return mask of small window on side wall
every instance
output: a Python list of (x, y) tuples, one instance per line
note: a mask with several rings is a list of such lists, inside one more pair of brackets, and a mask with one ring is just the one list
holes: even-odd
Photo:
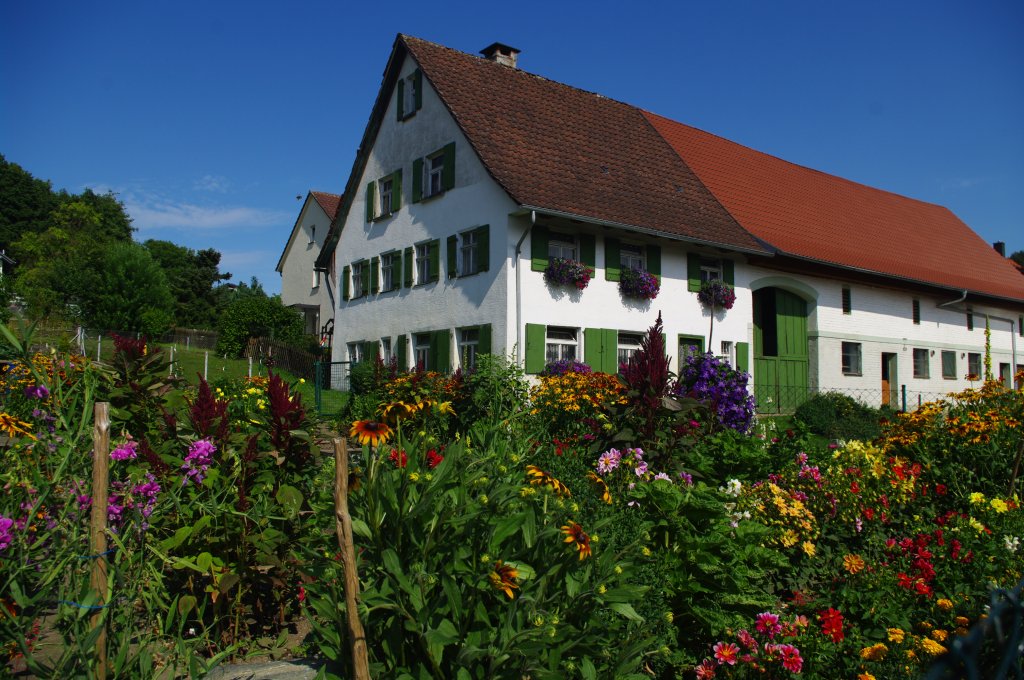
[(546, 334), (546, 347), (545, 358), (547, 363), (575, 360), (578, 354), (578, 331), (574, 328), (548, 326)]
[(926, 379), (930, 378), (929, 356), (929, 350), (922, 348), (913, 348), (913, 376), (917, 379)]
[(942, 377), (945, 379), (957, 379), (957, 370), (956, 353), (953, 351), (942, 351), (941, 355), (942, 367)]
[(912, 316), (913, 324), (920, 325), (921, 321), (921, 316), (920, 301), (915, 298), (912, 302)]
[(982, 369), (982, 357), (981, 353), (972, 353), (968, 353), (968, 366), (966, 379), (972, 381), (981, 379)]
[(848, 315), (852, 313), (852, 295), (850, 287), (842, 287), (842, 308), (843, 314)]
[(847, 342), (842, 342), (842, 371), (844, 375), (858, 376), (862, 375), (862, 347), (861, 343)]

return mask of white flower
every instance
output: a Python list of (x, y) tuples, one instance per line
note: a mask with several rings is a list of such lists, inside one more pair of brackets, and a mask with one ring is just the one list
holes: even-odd
[(1006, 536), (1004, 538), (1004, 542), (1008, 551), (1012, 553), (1016, 553), (1020, 546), (1020, 538), (1016, 537)]
[(732, 496), (737, 497), (741, 494), (742, 483), (737, 479), (730, 479), (725, 486), (719, 487), (719, 491)]

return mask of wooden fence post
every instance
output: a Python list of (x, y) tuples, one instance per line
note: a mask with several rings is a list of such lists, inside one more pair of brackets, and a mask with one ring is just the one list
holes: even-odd
[(335, 496), (336, 526), (344, 573), (344, 587), (349, 635), (352, 648), (353, 670), (355, 680), (370, 680), (367, 650), (364, 630), (358, 613), (357, 604), (359, 584), (356, 564), (354, 542), (351, 518), (348, 507), (348, 460), (347, 439), (335, 437), (332, 441), (334, 447), (336, 468), (334, 492)]
[(90, 549), (93, 556), (90, 583), (91, 588), (97, 597), (96, 604), (98, 608), (91, 619), (93, 628), (102, 627), (96, 641), (96, 673), (98, 680), (105, 680), (107, 672), (106, 630), (102, 608), (107, 602), (107, 540), (106, 535), (108, 499), (109, 433), (109, 403), (99, 402), (94, 407), (92, 503), (90, 529)]

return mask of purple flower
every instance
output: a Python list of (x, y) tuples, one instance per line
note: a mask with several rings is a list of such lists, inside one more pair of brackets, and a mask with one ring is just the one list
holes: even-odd
[(138, 454), (137, 451), (138, 443), (132, 440), (128, 440), (122, 445), (114, 449), (110, 454), (110, 458), (113, 460), (118, 461), (137, 458)]
[(720, 280), (714, 279), (703, 283), (698, 294), (698, 299), (701, 304), (708, 307), (719, 307), (729, 310), (734, 306), (736, 298), (735, 292), (733, 288)]
[(660, 282), (658, 277), (646, 271), (637, 269), (625, 269), (620, 273), (619, 290), (624, 296), (647, 300), (656, 298), (660, 290)]
[(189, 480), (194, 481), (197, 485), (201, 484), (212, 461), (212, 455), (217, 450), (214, 444), (205, 438), (192, 443), (189, 448), (189, 452), (180, 468), (186, 473), (182, 481), (183, 486), (188, 484)]
[(635, 471), (636, 476), (641, 477), (647, 473), (648, 468), (648, 464), (644, 461), (640, 461), (640, 463), (636, 466)]
[(666, 473), (662, 472), (657, 474), (654, 477), (655, 480), (663, 480), (671, 482), (671, 480), (668, 474)]
[(14, 520), (0, 515), (0, 552), (4, 551), (10, 545), (13, 540), (13, 536), (11, 529), (14, 524)]
[(49, 397), (50, 392), (45, 386), (40, 384), (41, 385), (27, 386), (24, 390), (24, 394), (26, 398), (43, 400)]
[(735, 370), (724, 360), (709, 353), (688, 355), (674, 390), (676, 394), (697, 399), (707, 404), (715, 414), (720, 425), (744, 433), (750, 430), (755, 416), (754, 399), (747, 389), (749, 377), (747, 373)]
[(566, 374), (571, 372), (581, 374), (592, 374), (592, 368), (585, 363), (570, 359), (565, 359), (548, 363), (540, 375), (545, 376), (557, 376)]
[(615, 469), (620, 464), (622, 455), (617, 449), (613, 448), (603, 453), (602, 453), (597, 462), (597, 471), (603, 475), (608, 473)]
[(693, 480), (692, 475), (682, 471), (678, 473), (679, 477), (686, 486), (693, 486)]
[(559, 258), (551, 258), (548, 266), (544, 272), (544, 278), (549, 284), (566, 286), (571, 285), (580, 290), (586, 288), (594, 272), (585, 264), (578, 261)]

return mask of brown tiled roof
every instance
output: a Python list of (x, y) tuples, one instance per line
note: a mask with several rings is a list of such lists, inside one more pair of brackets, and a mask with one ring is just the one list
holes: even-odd
[(314, 198), (330, 219), (334, 220), (341, 200), (341, 196), (336, 194), (318, 191), (309, 191)]
[(799, 166), (683, 124), (649, 113), (644, 114), (742, 226), (783, 253), (854, 269), (1010, 299), (1024, 300), (1024, 280), (1010, 263), (945, 207), (919, 201)]
[(767, 252), (725, 210), (635, 107), (417, 38), (402, 35), (398, 41), (406, 45), (494, 178), (518, 204), (657, 231), (691, 240), (756, 252)]

